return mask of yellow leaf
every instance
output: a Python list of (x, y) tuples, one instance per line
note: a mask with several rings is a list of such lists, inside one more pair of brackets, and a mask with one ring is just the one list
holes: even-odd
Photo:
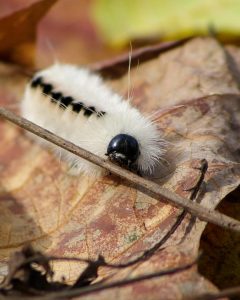
[(222, 35), (233, 37), (239, 35), (240, 31), (239, 15), (240, 3), (238, 0), (211, 0), (185, 0), (181, 1), (175, 0), (144, 0), (140, 1), (136, 0), (99, 0), (94, 2), (92, 13), (106, 42), (114, 46), (121, 46), (125, 44), (130, 40), (134, 39), (154, 37), (158, 37), (164, 40), (177, 39), (191, 35), (204, 34), (208, 34), (210, 26), (214, 28), (216, 32)]

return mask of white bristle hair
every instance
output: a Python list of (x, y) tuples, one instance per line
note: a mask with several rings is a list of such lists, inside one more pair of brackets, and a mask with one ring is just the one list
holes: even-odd
[[(139, 144), (140, 154), (135, 163), (138, 170), (143, 174), (151, 174), (158, 165), (163, 161), (167, 143), (162, 137), (157, 125), (152, 122), (149, 118), (145, 117), (127, 101), (106, 86), (99, 75), (93, 73), (86, 69), (71, 65), (58, 63), (35, 74), (32, 82), (27, 85), (21, 104), (21, 112), (23, 117), (75, 144), (105, 159), (109, 143), (117, 134), (126, 134), (135, 138)], [(96, 176), (106, 173), (103, 169), (67, 151), (48, 142), (41, 140), (40, 142), (46, 144), (55, 150), (60, 157), (67, 161), (71, 168), (71, 174), (77, 175), (82, 172)], [(72, 104), (65, 106), (54, 98), (55, 93), (60, 93), (65, 97), (72, 97)], [(88, 116), (84, 115), (84, 109), (77, 113), (73, 111), (73, 105), (80, 102), (84, 108), (89, 110), (91, 114)], [(51, 92), (43, 92), (43, 84), (37, 84), (38, 79), (47, 87), (52, 87)], [(39, 141), (39, 137), (35, 138)]]

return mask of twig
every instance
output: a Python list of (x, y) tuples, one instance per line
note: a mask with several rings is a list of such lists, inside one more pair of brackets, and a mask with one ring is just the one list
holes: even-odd
[(192, 300), (210, 300), (221, 299), (226, 297), (230, 297), (239, 296), (240, 294), (240, 286), (235, 287), (229, 288), (228, 288), (216, 293), (206, 293), (204, 294), (191, 299)]
[[(105, 284), (102, 284), (101, 282), (93, 284), (89, 286), (77, 288), (69, 289), (70, 287), (64, 290), (56, 292), (52, 292), (45, 295), (39, 297), (35, 295), (34, 299), (39, 300), (44, 300), (65, 299), (70, 297), (86, 295), (87, 294), (103, 290), (119, 287), (137, 282), (154, 278), (168, 275), (172, 275), (187, 270), (196, 264), (198, 258), (193, 261), (189, 263), (182, 266), (164, 270), (157, 272), (142, 275), (137, 277), (126, 279), (120, 280)], [(29, 299), (25, 294), (22, 298), (19, 294), (16, 299)], [(7, 299), (7, 295), (6, 298), (0, 294), (0, 299)], [(14, 296), (10, 299), (15, 299)], [(30, 299), (33, 299), (32, 295)]]
[(182, 197), (162, 187), (155, 183), (145, 179), (108, 161), (93, 154), (88, 151), (83, 149), (64, 139), (39, 126), (23, 118), (18, 116), (4, 108), (0, 108), (0, 116), (17, 125), (67, 150), (74, 154), (108, 170), (112, 173), (120, 177), (125, 179), (129, 182), (134, 183), (137, 188), (146, 193), (160, 200), (165, 200), (175, 206), (183, 208), (193, 215), (204, 221), (208, 222), (236, 231), (240, 232), (240, 223), (232, 218), (211, 209), (209, 209)]
[[(151, 248), (145, 251), (142, 256), (139, 257), (125, 264), (126, 265), (132, 265), (138, 262), (144, 262), (158, 250), (160, 249), (163, 250), (164, 248), (163, 246), (172, 235), (173, 235), (180, 225), (185, 217), (187, 213), (185, 210), (183, 210), (174, 223), (164, 236)], [(125, 265), (123, 264), (119, 265), (121, 266)]]
[(190, 191), (191, 191), (190, 200), (195, 200), (203, 182), (204, 178), (208, 168), (208, 163), (206, 159), (203, 159), (202, 158), (200, 167), (194, 168), (196, 169), (200, 171), (200, 172), (199, 176), (195, 185), (189, 189), (187, 190)]
[(183, 271), (187, 270), (197, 263), (198, 258), (192, 262), (179, 267), (168, 269), (161, 271), (143, 275), (136, 277), (117, 281), (106, 284), (98, 283), (85, 287), (68, 290), (49, 294), (45, 297), (40, 298), (42, 299), (49, 299), (47, 300), (54, 299), (59, 299), (63, 298), (68, 297), (80, 296), (95, 292), (102, 290), (105, 290), (116, 287), (120, 287), (129, 284), (158, 277), (163, 276), (175, 274)]
[(46, 262), (46, 263), (50, 261), (69, 261), (80, 262), (88, 264), (96, 264), (99, 266), (104, 266), (112, 268), (124, 268), (129, 266), (129, 263), (123, 264), (125, 265), (121, 264), (117, 265), (118, 264), (111, 264), (106, 262), (102, 256), (99, 257), (98, 260), (95, 261), (90, 259), (79, 258), (75, 257), (53, 256), (45, 256), (41, 254), (35, 254), (35, 255), (26, 259), (23, 263), (18, 266), (18, 270), (19, 269), (31, 263)]
[[(200, 163), (200, 167), (195, 168), (197, 169), (201, 172), (200, 173), (196, 181), (196, 184), (191, 188), (187, 190), (191, 191), (189, 199), (192, 201), (195, 201), (198, 195), (200, 189), (203, 183), (208, 167), (208, 163), (206, 159), (202, 159)], [(191, 217), (187, 226), (185, 229), (184, 235), (180, 242), (183, 242), (186, 238), (187, 234), (189, 234), (193, 227), (196, 221), (196, 216), (191, 216)], [(187, 211), (185, 209), (182, 214), (183, 215), (182, 218), (183, 218), (187, 215)]]

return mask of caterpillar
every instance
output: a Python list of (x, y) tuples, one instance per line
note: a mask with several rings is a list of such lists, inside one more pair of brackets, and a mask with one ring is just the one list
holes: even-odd
[[(129, 101), (125, 100), (119, 95), (111, 90), (103, 81), (100, 76), (91, 72), (90, 70), (72, 65), (58, 63), (36, 73), (26, 87), (21, 104), (21, 113), (23, 117), (48, 130), (101, 157), (107, 157), (112, 161), (124, 167), (136, 170), (143, 174), (151, 174), (156, 167), (161, 161), (166, 151), (166, 142), (162, 137), (157, 125), (148, 118), (144, 116), (135, 108), (130, 105)], [(51, 147), (70, 165), (71, 174), (76, 175), (80, 174), (81, 172), (97, 176), (104, 173), (103, 169), (61, 148), (44, 141), (41, 142)]]

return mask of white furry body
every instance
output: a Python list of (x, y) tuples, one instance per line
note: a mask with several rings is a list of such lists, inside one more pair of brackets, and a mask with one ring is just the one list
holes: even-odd
[[(98, 116), (95, 112), (86, 118), (83, 110), (78, 113), (74, 112), (71, 105), (61, 108), (58, 102), (53, 103), (51, 94), (44, 94), (41, 87), (32, 87), (30, 83), (26, 88), (21, 107), (22, 116), (31, 121), (89, 151), (104, 158), (110, 141), (115, 136), (121, 133), (131, 135), (138, 141), (140, 149), (140, 154), (136, 162), (137, 168), (144, 173), (151, 173), (156, 165), (160, 162), (165, 151), (165, 142), (161, 137), (156, 125), (130, 105), (128, 101), (124, 101), (121, 97), (106, 86), (98, 75), (93, 74), (88, 70), (71, 65), (57, 64), (37, 73), (33, 78), (42, 78), (44, 82), (53, 86), (53, 91), (60, 92), (65, 96), (70, 96), (74, 99), (73, 103), (82, 102), (85, 107), (94, 107), (97, 112), (105, 112), (104, 115)], [(91, 163), (58, 147), (51, 145), (71, 166), (74, 166), (75, 174), (82, 172), (97, 174), (104, 172), (102, 168), (97, 167)]]

